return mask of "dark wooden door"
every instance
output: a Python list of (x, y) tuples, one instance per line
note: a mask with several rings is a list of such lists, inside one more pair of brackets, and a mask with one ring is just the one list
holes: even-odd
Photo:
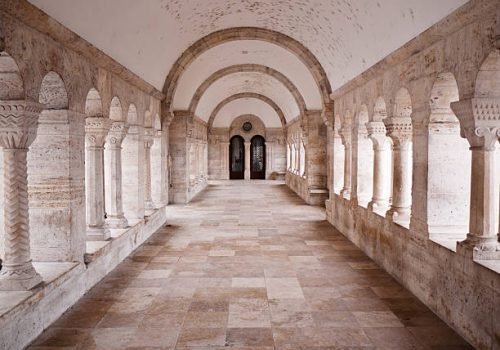
[(266, 157), (265, 141), (262, 136), (254, 136), (251, 141), (251, 179), (265, 179), (265, 173), (266, 171), (265, 166), (266, 162), (265, 155)]
[(229, 154), (230, 160), (230, 179), (244, 179), (245, 159), (244, 139), (240, 136), (234, 136), (230, 142), (230, 150)]

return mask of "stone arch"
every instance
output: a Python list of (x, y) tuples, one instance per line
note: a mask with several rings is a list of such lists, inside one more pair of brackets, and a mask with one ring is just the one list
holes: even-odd
[(487, 57), (482, 64), (478, 72), (475, 83), (474, 96), (484, 98), (500, 98), (500, 50), (493, 50)]
[(53, 71), (46, 74), (42, 81), (39, 94), (39, 102), (45, 105), (47, 109), (55, 110), (68, 109), (69, 106), (67, 90), (63, 81), (59, 74)]
[(14, 59), (6, 52), (2, 51), (0, 54), (0, 100), (21, 100), (25, 98), (24, 86), (22, 77), (18, 66)]
[(166, 79), (163, 90), (166, 97), (166, 101), (169, 108), (177, 87), (178, 81), (182, 74), (193, 61), (207, 50), (225, 42), (240, 40), (260, 40), (272, 43), (282, 47), (288, 50), (297, 56), (305, 65), (309, 69), (317, 84), (322, 96), (324, 105), (330, 104), (331, 87), (326, 73), (317, 59), (306, 47), (296, 40), (284, 34), (268, 29), (253, 27), (234, 27), (213, 32), (194, 43), (177, 59), (170, 71)]
[[(230, 126), (230, 130), (229, 134), (231, 138), (236, 135), (241, 136), (246, 142), (250, 142), (252, 138), (257, 135), (261, 135), (262, 137), (266, 138), (266, 128), (265, 124), (259, 116), (251, 114), (242, 114), (233, 120)], [(253, 127), (250, 132), (242, 134), (241, 132), (243, 124), (248, 121), (252, 122)]]
[(121, 103), (120, 99), (116, 96), (111, 100), (110, 109), (110, 113), (109, 115), (111, 120), (116, 121), (122, 121), (123, 119), (123, 112)]
[(412, 102), (411, 97), (409, 91), (405, 88), (400, 88), (396, 93), (394, 102), (394, 106), (393, 117), (411, 117), (412, 111)]
[(383, 97), (379, 96), (375, 101), (374, 108), (373, 118), (372, 118), (374, 122), (379, 122), (386, 118), (387, 116), (387, 110), (385, 101)]
[(87, 96), (85, 106), (85, 113), (87, 117), (103, 117), (103, 110), (101, 97), (99, 93), (95, 88), (91, 88), (88, 93)]
[(137, 110), (136, 106), (134, 104), (130, 104), (129, 107), (127, 115), (127, 120), (128, 124), (133, 125), (138, 125), (139, 122)]
[(277, 113), (281, 121), (283, 128), (286, 124), (286, 119), (283, 112), (279, 106), (271, 99), (264, 95), (259, 94), (255, 93), (245, 92), (243, 93), (239, 93), (228, 97), (220, 102), (212, 112), (209, 118), (208, 123), (208, 127), (209, 133), (212, 128), (213, 123), (215, 118), (220, 110), (227, 104), (235, 100), (245, 98), (255, 98), (261, 100), (266, 103), (270, 105)]
[(224, 68), (214, 73), (199, 86), (192, 99), (189, 109), (190, 112), (194, 113), (200, 100), (203, 95), (215, 81), (227, 75), (244, 72), (253, 72), (266, 74), (273, 77), (286, 87), (286, 88), (293, 96), (301, 114), (305, 114), (306, 106), (304, 99), (295, 85), (284, 75), (278, 71), (266, 66), (254, 64), (243, 64), (241, 65), (235, 65)]
[(427, 220), (429, 237), (435, 240), (450, 240), (454, 242), (465, 238), (468, 231), (470, 198), (470, 173), (471, 159), (468, 142), (460, 136), (460, 126), (457, 118), (451, 109), (450, 104), (459, 100), (459, 89), (453, 73), (446, 72), (438, 75), (431, 90), (429, 102), (430, 110), (428, 128)]

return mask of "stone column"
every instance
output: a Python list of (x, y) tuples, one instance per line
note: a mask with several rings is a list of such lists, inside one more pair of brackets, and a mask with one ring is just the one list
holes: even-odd
[(393, 143), (393, 196), (392, 205), (386, 216), (391, 220), (402, 225), (408, 225), (410, 220), (412, 199), (411, 195), (412, 187), (412, 125), (411, 118), (407, 117), (393, 117), (384, 119), (384, 123), (387, 131), (387, 135), (392, 139)]
[(107, 139), (107, 146), (106, 150), (109, 155), (109, 171), (105, 175), (107, 180), (106, 183), (108, 187), (106, 190), (107, 194), (106, 207), (107, 216), (106, 223), (111, 228), (124, 228), (128, 227), (128, 222), (124, 215), (123, 209), (122, 188), (122, 143), (125, 136), (127, 135), (128, 127), (125, 122), (113, 122), (110, 129)]
[(496, 178), (496, 161), (495, 156), (497, 143), (500, 137), (500, 99), (478, 98), (451, 103), (451, 107), (460, 122), (462, 136), (466, 138), (470, 144), (471, 153), (471, 182), (469, 232), (465, 241), (460, 242), (458, 246), (459, 250), (467, 252), (474, 251), (475, 256), (486, 258), (490, 255), (498, 258), (500, 247), (496, 230), (495, 216), (498, 211), (498, 202), (499, 198), (498, 187), (498, 178)]
[(266, 177), (267, 179), (267, 175), (271, 173), (273, 169), (273, 148), (274, 142), (268, 141), (265, 142), (266, 152)]
[(250, 158), (251, 142), (244, 142), (245, 150), (245, 165), (244, 178), (249, 180), (250, 178), (250, 169), (251, 165), (250, 162)]
[(352, 134), (350, 129), (346, 129), (342, 128), (339, 132), (342, 139), (342, 143), (344, 146), (345, 153), (344, 158), (344, 183), (343, 187), (341, 191), (341, 196), (344, 198), (349, 199), (351, 195), (351, 153), (352, 151), (351, 146), (351, 142)]
[(110, 232), (105, 224), (104, 171), (104, 145), (107, 135), (112, 123), (110, 119), (99, 117), (88, 117), (85, 121), (86, 145), (86, 179), (87, 221), (87, 240), (91, 241), (100, 240), (106, 240), (110, 238)]
[(144, 146), (145, 152), (144, 177), (144, 189), (145, 211), (145, 215), (148, 216), (152, 214), (155, 210), (155, 206), (152, 200), (151, 189), (151, 149), (153, 145), (154, 139), (154, 128), (144, 128)]
[(2, 269), (0, 273), (0, 290), (14, 291), (31, 289), (42, 282), (42, 278), (35, 270), (31, 262), (30, 247), (30, 234), (28, 204), (27, 159), (28, 148), (36, 138), (38, 118), (43, 106), (39, 104), (26, 101), (0, 101), (0, 145), (3, 149), (4, 191), (4, 257)]
[(371, 201), (369, 204), (369, 208), (373, 211), (384, 214), (388, 209), (390, 204), (391, 188), (391, 144), (390, 140), (386, 135), (386, 129), (383, 122), (369, 122), (366, 124), (369, 138), (373, 141), (374, 158), (373, 179), (373, 196)]
[(220, 152), (222, 159), (221, 158), (222, 169), (221, 173), (223, 179), (229, 179), (230, 163), (229, 159), (230, 155), (229, 149), (230, 143), (228, 142), (220, 142), (221, 148), (221, 154)]

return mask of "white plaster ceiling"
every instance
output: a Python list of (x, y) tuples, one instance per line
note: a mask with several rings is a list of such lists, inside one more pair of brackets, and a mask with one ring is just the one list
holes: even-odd
[(297, 88), (305, 101), (307, 109), (322, 109), (322, 98), (318, 87), (313, 77), (310, 72), (297, 56), (285, 49), (277, 45), (267, 42), (251, 40), (241, 40), (243, 41), (229, 42), (217, 46), (207, 51), (192, 62), (188, 69), (181, 77), (172, 103), (173, 109), (183, 110), (187, 109), (196, 90), (210, 75), (228, 66), (244, 64), (256, 64), (269, 67), (285, 75)]
[(228, 103), (221, 108), (216, 115), (213, 122), (213, 127), (229, 127), (234, 119), (243, 114), (250, 114), (258, 116), (268, 128), (281, 128), (282, 126), (280, 119), (276, 111), (268, 104), (260, 99), (245, 97), (243, 98), (237, 99)]
[[(287, 121), (290, 121), (299, 115), (299, 108), (293, 96), (288, 89), (275, 78), (266, 74), (255, 72), (240, 72), (227, 75), (217, 80), (208, 88), (201, 98), (195, 111), (195, 115), (207, 122), (212, 112), (221, 101), (230, 96), (240, 93), (248, 92), (261, 94), (268, 97), (272, 100), (280, 107), (284, 114)], [(248, 112), (243, 110), (240, 114)]]
[(333, 89), (338, 88), (466, 2), (467, 0), (270, 0), (103, 0), (28, 0), (156, 87), (161, 90), (168, 72), (177, 58), (195, 41), (216, 30), (239, 26), (251, 26), (267, 28), (289, 35), (302, 43), (314, 54), (325, 69)]

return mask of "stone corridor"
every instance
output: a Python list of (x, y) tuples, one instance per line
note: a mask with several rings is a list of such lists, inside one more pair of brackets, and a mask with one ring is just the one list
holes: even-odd
[(188, 205), (172, 205), (167, 208), (168, 223), (87, 294), (36, 340), (29, 349), (238, 349), (253, 350), (282, 349), (399, 349), (472, 349), (426, 307), (330, 225), (325, 219), (324, 209), (307, 205), (283, 184), (275, 182), (215, 181)]

